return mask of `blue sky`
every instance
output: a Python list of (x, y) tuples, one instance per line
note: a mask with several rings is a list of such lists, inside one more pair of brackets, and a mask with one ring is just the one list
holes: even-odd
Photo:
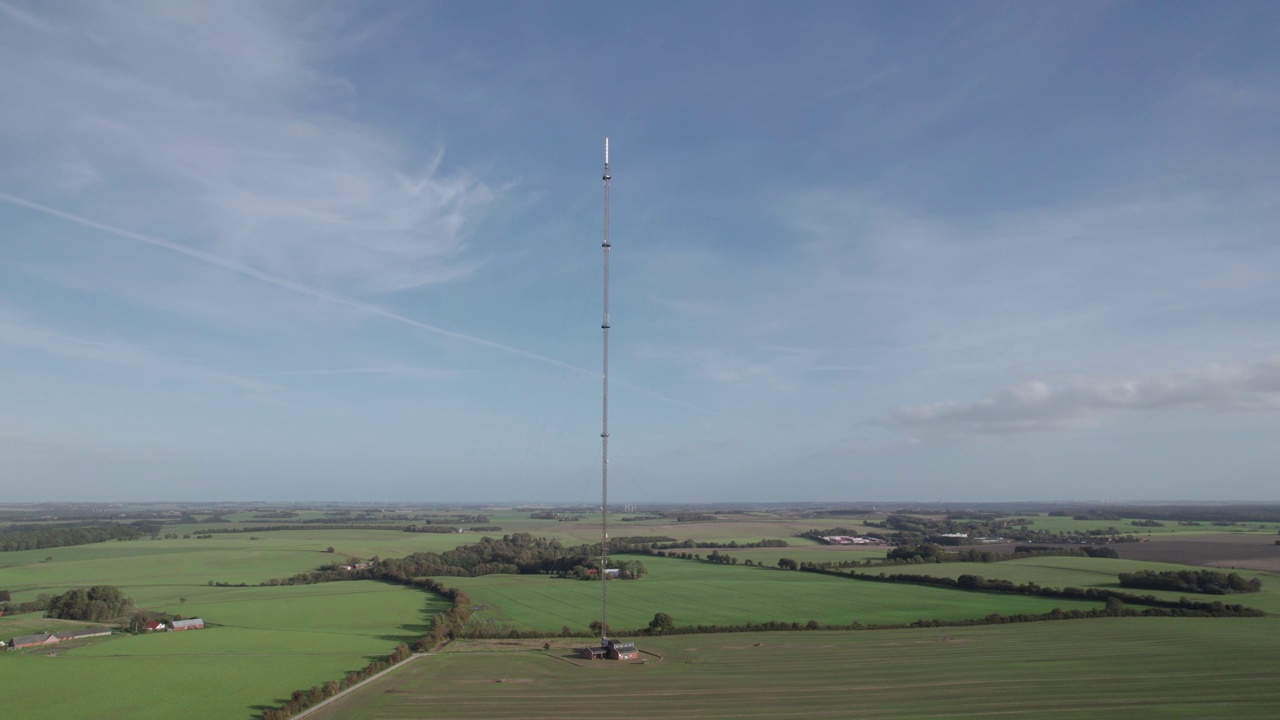
[(613, 139), (612, 498), (621, 501), (1128, 499), (1280, 500), (1280, 9), (1270, 3), (251, 3), (0, 3), (0, 471), (7, 500), (324, 499), (593, 502), (599, 491), (601, 142)]

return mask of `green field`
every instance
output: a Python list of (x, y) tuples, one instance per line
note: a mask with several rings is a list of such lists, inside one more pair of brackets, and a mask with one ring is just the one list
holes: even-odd
[(1222, 596), (1123, 588), (1118, 581), (1118, 573), (1144, 570), (1165, 571), (1183, 569), (1200, 571), (1204, 568), (1163, 563), (1097, 558), (1067, 557), (1042, 557), (991, 563), (950, 563), (911, 565), (857, 570), (865, 573), (908, 574), (956, 578), (966, 573), (990, 579), (1004, 579), (1020, 584), (1033, 582), (1045, 587), (1059, 588), (1071, 587), (1108, 589), (1175, 600), (1183, 596), (1198, 600), (1238, 603), (1280, 615), (1280, 577), (1261, 572), (1239, 571), (1246, 578), (1260, 578), (1263, 582), (1263, 592)]
[(1131, 525), (1134, 519), (1126, 518), (1115, 520), (1076, 520), (1072, 517), (1037, 515), (1021, 515), (1031, 520), (1030, 529), (1038, 531), (1059, 532), (1101, 530), (1114, 527), (1122, 532), (1137, 535), (1178, 533), (1201, 534), (1226, 533), (1252, 533), (1275, 534), (1280, 528), (1280, 524), (1269, 522), (1242, 522), (1236, 525), (1226, 526), (1216, 526), (1209, 522), (1203, 522), (1199, 525), (1185, 526), (1174, 520), (1162, 520), (1163, 527), (1145, 527)]
[[(326, 717), (584, 717), (601, 713), (600, 705), (581, 700), (582, 672), (604, 681), (631, 717), (907, 717), (1024, 714), (1064, 717), (1264, 717), (1259, 709), (1278, 698), (1258, 674), (1276, 665), (1276, 620), (1127, 618), (917, 631), (805, 632), (645, 638), (641, 647), (664, 656), (643, 666), (604, 664), (584, 668), (540, 652), (514, 652), (502, 641), (454, 643), (447, 654), (418, 659), (377, 684), (376, 698), (363, 690)], [(145, 539), (0, 554), (0, 588), (11, 591), (15, 602), (95, 584), (116, 585), (143, 608), (205, 618), (207, 630), (93, 639), (27, 651), (0, 653), (0, 678), (23, 693), (0, 693), (4, 715), (25, 718), (251, 718), (296, 690), (337, 678), (427, 633), (431, 616), (446, 606), (438, 597), (374, 581), (297, 586), (255, 586), (348, 557), (401, 557), (417, 551), (442, 551), (492, 535), (526, 532), (572, 545), (596, 540), (595, 517), (573, 522), (531, 520), (526, 512), (486, 511), (501, 533), (406, 534), (399, 523), (382, 528), (294, 530), (215, 534), (210, 539)], [(671, 614), (679, 626), (757, 622), (897, 624), (924, 619), (957, 620), (1099, 606), (1094, 603), (869, 582), (774, 569), (779, 558), (821, 562), (879, 558), (885, 551), (823, 546), (795, 536), (810, 527), (859, 527), (857, 518), (801, 518), (758, 513), (688, 524), (659, 519), (616, 524), (614, 536), (651, 535), (716, 542), (786, 539), (794, 547), (721, 550), (768, 567), (750, 567), (643, 556), (649, 577), (609, 584), (610, 622), (618, 631), (645, 627), (657, 611)], [(563, 625), (582, 633), (599, 614), (599, 584), (538, 575), (438, 579), (471, 595), (476, 625), (559, 633)], [(896, 566), (860, 572), (972, 574), (1055, 587), (1117, 587), (1116, 572), (1177, 567), (1166, 563), (1054, 557), (995, 563)], [(27, 615), (0, 617), (0, 638), (82, 625)], [(1280, 614), (1280, 577), (1246, 572), (1264, 578), (1264, 592), (1221, 598)], [(165, 532), (281, 524), (322, 515), (309, 509), (295, 519), (253, 519), (250, 513), (227, 513), (234, 523), (166, 527)], [(1067, 518), (1039, 518), (1064, 529), (1094, 526)], [(1225, 532), (1208, 525), (1167, 531)], [(922, 682), (930, 697), (912, 691), (912, 682)], [(1126, 530), (1120, 521), (1089, 521)], [(572, 647), (564, 643), (550, 655), (565, 655)], [(707, 557), (712, 548), (686, 550)], [(250, 586), (214, 587), (210, 581)]]
[(421, 658), (343, 698), (312, 716), (315, 720), (368, 720), (398, 718), (475, 718), (518, 717), (533, 720), (586, 720), (610, 711), (629, 718), (987, 718), (1003, 716), (1049, 718), (1275, 718), (1280, 695), (1273, 673), (1280, 664), (1280, 639), (1275, 620), (1143, 618), (1107, 619), (998, 626), (838, 633), (806, 632), (675, 636), (644, 640), (639, 646), (651, 654), (645, 664), (568, 661), (572, 645), (559, 643), (550, 651), (464, 652), (495, 649), (494, 644), (458, 644), (453, 652)]
[[(775, 568), (779, 559), (788, 558), (803, 562), (821, 563), (830, 562), (836, 563), (850, 561), (858, 562), (883, 560), (888, 551), (878, 547), (820, 545), (804, 544), (796, 547), (776, 548), (720, 549), (719, 552), (737, 557), (741, 563), (748, 559), (756, 563)], [(689, 550), (677, 550), (672, 552), (688, 552), (707, 556), (712, 550), (707, 549), (691, 549)]]
[[(292, 691), (340, 677), (367, 664), (373, 657), (385, 657), (398, 642), (411, 642), (423, 633), (430, 616), (446, 605), (436, 597), (406, 588), (376, 582), (348, 582), (303, 586), (251, 588), (213, 588), (182, 606), (183, 615), (201, 615), (210, 626), (203, 630), (91, 639), (78, 647), (61, 645), (0, 654), (0, 672), (7, 688), (26, 688), (3, 699), (5, 716), (19, 718), (175, 718), (216, 720), (257, 717), (261, 706), (277, 704)], [(0, 635), (7, 620), (0, 617)]]
[[(681, 625), (782, 621), (805, 623), (811, 619), (824, 624), (908, 623), (922, 618), (939, 619), (979, 618), (990, 614), (1045, 613), (1056, 607), (1088, 609), (1099, 604), (858, 581), (800, 572), (644, 557), (651, 574), (641, 580), (611, 582), (609, 589), (610, 624), (619, 629), (644, 628), (657, 612), (667, 612)], [(540, 575), (492, 575), (474, 578), (438, 578), (447, 585), (463, 589), (471, 596), (475, 613), (472, 622), (558, 632), (563, 625), (582, 632), (599, 614), (599, 584)]]
[[(40, 592), (60, 593), (70, 588), (103, 584), (116, 585), (143, 606), (178, 612), (178, 597), (191, 597), (210, 581), (253, 584), (310, 570), (347, 557), (397, 557), (420, 551), (443, 551), (480, 538), (475, 534), (421, 534), (390, 530), (317, 530), (214, 534), (210, 539), (137, 540), (4, 553), (0, 553), (0, 588), (11, 590), (15, 603), (31, 600)], [(324, 551), (331, 546), (335, 548), (333, 555)]]

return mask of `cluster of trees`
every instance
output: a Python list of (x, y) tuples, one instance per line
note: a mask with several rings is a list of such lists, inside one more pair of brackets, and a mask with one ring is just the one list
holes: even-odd
[[(446, 525), (437, 525), (429, 524), (423, 525), (413, 524), (405, 527), (403, 531), (413, 533), (425, 533), (446, 534), (456, 532), (458, 526)], [(471, 532), (502, 532), (502, 526), (487, 525), (482, 526), (471, 526), (466, 529)]]
[(927, 536), (939, 536), (947, 534), (966, 534), (971, 537), (982, 537), (1002, 535), (1007, 536), (1014, 532), (1016, 520), (991, 516), (963, 518), (952, 516), (942, 519), (923, 517), (906, 514), (891, 514), (882, 521), (865, 521), (864, 525), (881, 528), (894, 532), (890, 537), (905, 542), (922, 539)]
[[(288, 578), (268, 580), (264, 585), (294, 585), (344, 580), (453, 576), (471, 577), (492, 574), (553, 574), (568, 577), (576, 576), (578, 568), (593, 568), (600, 553), (600, 544), (565, 547), (559, 541), (533, 537), (530, 533), (514, 533), (497, 538), (485, 537), (479, 542), (439, 553), (433, 552), (415, 553), (402, 558), (383, 559), (368, 568), (346, 571), (329, 568), (298, 574)], [(643, 564), (628, 565), (627, 579), (644, 575)]]
[[(1198, 521), (1209, 522), (1214, 525), (1227, 526), (1248, 522), (1280, 522), (1280, 506), (1273, 505), (1207, 506), (1196, 505), (1180, 506), (1166, 506), (1155, 507), (1129, 506), (1112, 507), (1105, 514), (1094, 512), (1083, 516), (1090, 519), (1118, 520), (1122, 517), (1129, 518), (1184, 522), (1189, 521)], [(1064, 511), (1048, 513), (1052, 515), (1071, 515), (1076, 514)]]
[(73, 589), (49, 599), (45, 617), (94, 622), (102, 622), (116, 618), (129, 613), (133, 608), (133, 599), (124, 596), (120, 590), (113, 586), (99, 585), (87, 589), (81, 588)]
[[(720, 549), (744, 549), (790, 547), (790, 543), (786, 540), (780, 539), (762, 539), (758, 541), (741, 543), (732, 540), (726, 543), (710, 541), (695, 541), (687, 539), (683, 541), (666, 543), (655, 543), (650, 545), (638, 544), (629, 548), (632, 551), (640, 551), (666, 549), (681, 549), (692, 548), (705, 549), (709, 548)], [(628, 547), (624, 543), (619, 543), (618, 547)]]
[[(714, 515), (705, 513), (679, 513), (675, 515), (676, 522), (712, 522), (720, 519)], [(668, 517), (664, 512), (662, 517)]]
[(1048, 512), (1048, 517), (1070, 517), (1075, 520), (1080, 521), (1118, 521), (1122, 519), (1121, 516), (1112, 512), (1096, 511), (1071, 512), (1063, 510)]
[(428, 514), (419, 516), (418, 517), (419, 524), (428, 525), (446, 525), (455, 526), (475, 524), (487, 524), (491, 523), (491, 519), (489, 515), (479, 514), (472, 515), (464, 514)]
[(568, 514), (547, 510), (532, 512), (529, 515), (530, 519), (553, 520), (564, 522), (581, 520), (584, 515), (578, 514)]
[[(222, 534), (237, 533), (253, 533), (292, 530), (315, 530), (314, 526), (309, 526), (305, 524), (281, 524), (277, 525), (270, 525), (218, 528), (203, 528), (202, 531), (206, 533)], [(333, 525), (325, 529), (338, 530), (365, 530), (370, 529), (370, 524), (352, 524), (344, 520), (344, 524)], [(312, 520), (306, 520), (302, 522), (311, 524)], [(314, 519), (318, 521), (323, 519)]]
[[(853, 529), (841, 526), (822, 529), (809, 529), (800, 534), (800, 536), (820, 542), (824, 542), (823, 538), (837, 536), (857, 537), (863, 534)], [(873, 537), (882, 538), (880, 534), (867, 534), (868, 537)]]
[(1193, 570), (1159, 571), (1144, 570), (1131, 573), (1119, 573), (1119, 584), (1124, 587), (1210, 594), (1226, 594), (1260, 592), (1263, 583), (1257, 578), (1247, 579), (1236, 573), (1227, 574), (1222, 572), (1210, 570)]
[[(898, 545), (915, 545), (926, 541), (932, 544), (967, 544), (973, 538), (998, 536), (1020, 542), (1072, 544), (1135, 542), (1139, 539), (1115, 527), (1100, 529), (1054, 532), (1031, 529), (1032, 521), (1022, 517), (998, 517), (987, 515), (965, 518), (950, 516), (942, 520), (905, 514), (891, 514), (882, 521), (866, 521), (865, 525), (882, 528), (889, 532), (880, 536)], [(1082, 516), (1076, 519), (1109, 519), (1120, 520), (1118, 516), (1107, 515)], [(1055, 516), (1067, 516), (1067, 511), (1056, 511), (1049, 514)], [(969, 536), (948, 538), (943, 536), (963, 534)]]
[[(639, 560), (620, 560), (616, 559), (611, 560), (612, 569), (619, 570), (614, 579), (638, 579), (644, 577), (647, 573), (647, 567)], [(598, 568), (594, 566), (579, 565), (569, 570), (556, 573), (557, 576), (582, 580), (599, 580)]]
[(363, 669), (349, 673), (340, 680), (330, 680), (321, 685), (313, 686), (307, 689), (293, 691), (289, 700), (277, 707), (263, 710), (261, 716), (262, 720), (285, 720), (309, 708), (314, 706), (410, 657), (411, 653), (407, 645), (400, 643), (386, 661), (373, 661)]
[(1129, 524), (1136, 527), (1164, 527), (1165, 523), (1155, 520), (1132, 520)]
[(1140, 538), (1114, 527), (1109, 527), (1102, 529), (1078, 530), (1063, 532), (1031, 531), (1021, 532), (1017, 534), (1010, 533), (1008, 536), (1015, 540), (1036, 543), (1071, 544), (1087, 544), (1099, 542), (1110, 543), (1140, 542)]
[(1023, 558), (1064, 556), (1083, 557), (1117, 558), (1118, 554), (1113, 548), (1088, 546), (1069, 548), (1038, 545), (1022, 545), (1016, 546), (1013, 553), (1004, 553), (974, 549), (952, 552), (934, 543), (918, 543), (898, 546), (890, 550), (881, 564), (888, 565), (958, 562), (998, 562)]
[(65, 525), (57, 526), (23, 525), (12, 526), (0, 533), (0, 552), (29, 550), (90, 544), (112, 540), (133, 540), (158, 533), (162, 524), (143, 520), (126, 524), (113, 523), (93, 525)]
[(1014, 554), (1018, 556), (1029, 557), (1068, 556), (1081, 556), (1099, 558), (1118, 559), (1120, 554), (1112, 547), (1102, 547), (1086, 546), (1078, 548), (1067, 548), (1039, 545), (1020, 545), (1015, 547)]

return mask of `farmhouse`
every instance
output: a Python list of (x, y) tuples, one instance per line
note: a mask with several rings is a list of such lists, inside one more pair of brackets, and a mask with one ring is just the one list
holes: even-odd
[(163, 622), (157, 621), (152, 621), (144, 625), (143, 629), (148, 632), (155, 631), (162, 631), (167, 629), (167, 625)]
[(18, 649), (58, 643), (61, 640), (55, 635), (47, 633), (40, 633), (36, 634), (16, 637), (10, 640), (10, 647), (14, 649)]
[(181, 620), (176, 620), (171, 623), (171, 631), (178, 631), (194, 629), (200, 629), (205, 627), (203, 620), (200, 618), (191, 618), (193, 619)]

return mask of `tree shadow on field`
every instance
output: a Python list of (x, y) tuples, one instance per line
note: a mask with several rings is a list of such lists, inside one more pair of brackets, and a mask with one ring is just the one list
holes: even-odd
[(431, 629), (431, 620), (440, 610), (424, 608), (419, 611), (420, 622), (401, 625), (396, 629), (400, 632), (393, 634), (380, 635), (378, 638), (387, 642), (412, 644), (429, 633)]

